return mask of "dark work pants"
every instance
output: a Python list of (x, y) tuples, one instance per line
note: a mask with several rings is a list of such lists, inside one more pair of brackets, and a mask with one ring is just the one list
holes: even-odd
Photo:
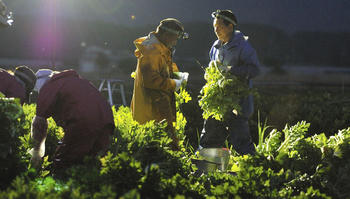
[(70, 167), (71, 165), (78, 164), (82, 163), (85, 156), (94, 156), (101, 152), (105, 152), (108, 148), (110, 144), (110, 136), (112, 135), (113, 129), (109, 125), (99, 130), (94, 131), (81, 125), (77, 125), (65, 130), (65, 134), (62, 142), (58, 146), (54, 155), (53, 166), (56, 169), (60, 169)]
[(249, 129), (248, 118), (243, 116), (230, 114), (229, 116), (225, 118), (225, 121), (220, 121), (213, 119), (209, 119), (204, 121), (204, 123), (201, 137), (200, 138), (200, 146), (204, 148), (218, 148), (225, 147), (225, 141), (228, 140), (228, 141), (238, 153), (242, 155), (247, 154), (255, 154), (255, 148), (251, 138), (250, 130)]

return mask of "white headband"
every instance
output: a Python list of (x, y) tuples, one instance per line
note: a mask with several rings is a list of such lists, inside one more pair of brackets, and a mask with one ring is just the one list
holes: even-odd
[(219, 13), (220, 11), (219, 10), (214, 12), (210, 15), (214, 18), (215, 18), (219, 17), (224, 19), (228, 21), (234, 25), (238, 25), (237, 24), (235, 21), (228, 17)]

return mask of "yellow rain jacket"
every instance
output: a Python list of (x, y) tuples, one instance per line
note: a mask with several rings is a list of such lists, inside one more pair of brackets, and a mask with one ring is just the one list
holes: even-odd
[(131, 107), (133, 118), (141, 124), (145, 123), (151, 120), (154, 120), (158, 122), (165, 119), (172, 130), (172, 125), (176, 120), (176, 116), (175, 97), (174, 93), (176, 85), (175, 81), (172, 79), (173, 73), (179, 71), (176, 65), (172, 60), (172, 54), (170, 50), (156, 38), (153, 31), (148, 36), (142, 37), (135, 40), (134, 43), (136, 47), (135, 54), (138, 60), (137, 61), (136, 75), (135, 77), (133, 95), (131, 103)]

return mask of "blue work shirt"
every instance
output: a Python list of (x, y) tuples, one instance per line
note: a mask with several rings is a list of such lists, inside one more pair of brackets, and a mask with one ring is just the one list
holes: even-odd
[[(216, 40), (212, 46), (209, 55), (211, 61), (220, 61), (223, 65), (227, 66), (231, 66), (230, 73), (238, 77), (244, 81), (248, 84), (251, 89), (252, 85), (251, 79), (257, 76), (260, 72), (259, 66), (259, 62), (255, 51), (248, 41), (248, 37), (244, 36), (244, 34), (237, 30), (233, 32), (232, 36), (228, 42), (224, 44), (220, 40)], [(253, 96), (250, 95), (249, 97), (241, 100), (242, 111), (241, 116), (247, 117), (251, 116), (254, 110), (253, 103)]]

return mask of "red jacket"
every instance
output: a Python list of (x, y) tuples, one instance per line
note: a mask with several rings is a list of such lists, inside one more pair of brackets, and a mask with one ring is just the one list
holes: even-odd
[(26, 100), (26, 92), (24, 86), (21, 85), (19, 81), (16, 80), (15, 76), (10, 74), (6, 71), (2, 69), (0, 69), (0, 92), (4, 94), (7, 98), (8, 97), (20, 98), (22, 105)]
[(69, 132), (72, 128), (77, 129), (77, 127), (83, 131), (87, 128), (87, 132), (99, 131), (107, 125), (114, 125), (113, 114), (110, 106), (97, 89), (87, 80), (83, 79), (73, 70), (67, 70), (54, 75), (41, 89), (37, 101), (37, 111), (36, 115), (44, 118), (53, 117), (57, 124), (64, 128), (65, 132)]

